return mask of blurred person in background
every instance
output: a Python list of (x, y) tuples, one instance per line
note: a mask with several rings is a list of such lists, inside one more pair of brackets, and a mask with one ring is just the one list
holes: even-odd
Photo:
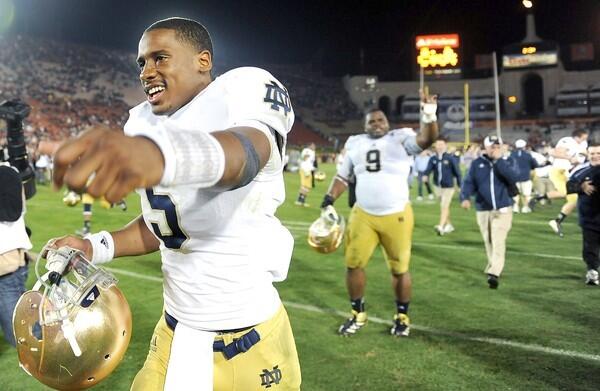
[(415, 168), (417, 172), (418, 192), (417, 201), (423, 201), (423, 185), (426, 189), (428, 194), (428, 199), (433, 200), (435, 197), (432, 190), (431, 186), (429, 182), (429, 175), (424, 174), (427, 168), (428, 163), (432, 153), (430, 149), (426, 149), (419, 154), (415, 159)]
[(295, 203), (295, 205), (306, 207), (310, 206), (306, 201), (306, 197), (314, 186), (314, 151), (311, 152), (309, 148), (305, 148), (301, 154), (298, 171), (300, 179), (300, 187), (298, 197)]
[(26, 230), (24, 219), (25, 211), (25, 198), (20, 176), (17, 170), (4, 163), (0, 163), (0, 221), (0, 325), (3, 331), (5, 340), (14, 347), (15, 345), (12, 323), (13, 311), (18, 300), (25, 291), (25, 283), (27, 279), (28, 271), (26, 263), (26, 251), (33, 248)]
[[(533, 184), (531, 178), (531, 171), (538, 167), (537, 161), (532, 156), (530, 152), (526, 150), (527, 142), (522, 139), (518, 139), (515, 143), (515, 150), (513, 150), (510, 156), (515, 160), (519, 169), (519, 175), (517, 184), (516, 184), (520, 194), (514, 197), (513, 212), (516, 213), (530, 213), (531, 211), (529, 204), (531, 197)], [(522, 208), (519, 210), (519, 202), (521, 199)]]
[(502, 140), (496, 136), (489, 136), (484, 139), (484, 154), (473, 161), (462, 183), (460, 198), (463, 209), (470, 209), (471, 205), (470, 197), (475, 197), (476, 217), (484, 243), (488, 261), (485, 271), (489, 288), (496, 289), (499, 285), (499, 279), (505, 264), (506, 240), (512, 225), (512, 199), (509, 188), (515, 185), (518, 180), (518, 169), (515, 162), (509, 157), (503, 157), (503, 151)]
[(440, 199), (440, 215), (439, 224), (434, 227), (435, 231), (441, 236), (453, 232), (454, 228), (450, 220), (450, 206), (455, 190), (455, 185), (461, 186), (461, 173), (458, 158), (446, 150), (448, 149), (446, 140), (440, 137), (434, 144), (435, 152), (430, 158), (426, 169), (423, 176), (428, 177), (433, 171), (433, 179), (436, 186), (436, 192)]
[[(534, 169), (533, 182), (533, 188), (535, 192), (535, 197), (549, 193), (556, 190), (549, 177), (549, 175), (552, 165), (547, 151), (541, 152), (531, 151), (532, 157), (536, 160), (538, 167)], [(539, 202), (540, 206), (550, 202), (549, 199), (542, 198)]]
[(551, 228), (559, 237), (563, 237), (562, 224), (569, 214), (570, 215), (577, 205), (577, 194), (567, 194), (566, 184), (569, 176), (569, 172), (585, 160), (587, 147), (588, 131), (584, 129), (575, 129), (570, 137), (563, 137), (557, 143), (554, 149), (550, 151), (550, 155), (553, 159), (549, 176), (556, 190), (547, 193), (531, 199), (530, 206), (532, 211), (538, 201), (545, 199), (566, 198), (566, 201), (557, 217), (549, 221), (548, 224)]
[(579, 194), (577, 202), (579, 221), (582, 231), (583, 240), (582, 257), (587, 266), (586, 279), (586, 284), (596, 286), (600, 285), (598, 270), (600, 266), (600, 144), (594, 143), (588, 147), (588, 156), (589, 162), (584, 164), (572, 174), (567, 184), (567, 190), (568, 194), (575, 193)]

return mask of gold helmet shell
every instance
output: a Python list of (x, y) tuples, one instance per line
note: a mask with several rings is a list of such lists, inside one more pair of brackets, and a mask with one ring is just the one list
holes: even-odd
[[(80, 251), (64, 247), (58, 250), (49, 250), (47, 268), (50, 263), (50, 271), (39, 278), (33, 290), (25, 292), (18, 301), (13, 316), (13, 326), (20, 365), (28, 373), (47, 386), (60, 390), (78, 390), (91, 387), (106, 378), (121, 361), (127, 349), (131, 336), (132, 318), (129, 306), (123, 294), (116, 286), (117, 280), (109, 273), (89, 263)], [(58, 262), (51, 263), (51, 259), (59, 256), (67, 260), (63, 272), (56, 272)]]
[(330, 205), (323, 209), (320, 217), (310, 225), (308, 233), (308, 242), (309, 246), (318, 252), (323, 253), (331, 253), (339, 248), (343, 239), (345, 227), (345, 222), (343, 217), (338, 215), (333, 206)]
[(324, 181), (326, 178), (326, 173), (322, 171), (316, 171), (314, 175), (315, 180), (320, 181)]
[(81, 200), (81, 196), (75, 192), (73, 191), (68, 191), (64, 196), (62, 200), (65, 205), (72, 207), (77, 205)]

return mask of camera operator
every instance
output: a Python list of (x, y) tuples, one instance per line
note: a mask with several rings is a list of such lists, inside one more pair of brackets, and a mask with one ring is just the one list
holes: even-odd
[(15, 347), (15, 342), (12, 329), (12, 317), (14, 308), (20, 296), (24, 293), (28, 270), (26, 264), (26, 250), (31, 249), (32, 245), (27, 234), (24, 221), (25, 207), (25, 197), (20, 175), (17, 170), (5, 163), (0, 163), (0, 205), (0, 324), (7, 342)]

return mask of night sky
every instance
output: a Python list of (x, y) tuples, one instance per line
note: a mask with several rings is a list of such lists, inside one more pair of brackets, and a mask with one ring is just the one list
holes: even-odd
[[(205, 24), (213, 36), (216, 57), (247, 64), (276, 63), (306, 63), (330, 75), (367, 73), (379, 75), (381, 79), (396, 80), (409, 78), (412, 71), (414, 35), (432, 33), (460, 33), (464, 62), (468, 67), (475, 54), (500, 50), (504, 45), (520, 41), (525, 35), (525, 11), (520, 0), (454, 1), (446, 0), (348, 1), (293, 1), (279, 0), (230, 1), (174, 0), (167, 1), (141, 0), (0, 0), (0, 4), (10, 2), (15, 5), (15, 17), (8, 32), (51, 37), (72, 42), (85, 43), (136, 51), (139, 37), (144, 28), (156, 20), (171, 16), (181, 16), (193, 18)], [(533, 0), (539, 36), (564, 44), (593, 41), (597, 49), (600, 44), (600, 0)], [(360, 61), (361, 48), (365, 59)]]

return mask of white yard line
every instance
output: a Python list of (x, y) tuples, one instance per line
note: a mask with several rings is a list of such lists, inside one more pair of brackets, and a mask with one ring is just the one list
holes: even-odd
[[(429, 327), (412, 324), (411, 328), (427, 333), (445, 336), (462, 340), (510, 347), (526, 351), (584, 360), (591, 361), (600, 362), (600, 355), (585, 353), (574, 351), (553, 348), (535, 344), (527, 344), (499, 338), (493, 338), (478, 336), (474, 336), (463, 333), (459, 333), (437, 329)], [(348, 316), (347, 312), (332, 309), (328, 309), (310, 305), (292, 302), (284, 301), (284, 303), (287, 307), (314, 313), (333, 313), (342, 317)], [(162, 282), (162, 278), (114, 268), (105, 268), (116, 274), (120, 274), (140, 279), (158, 282)], [(377, 317), (369, 316), (369, 321), (380, 324), (391, 325), (391, 320), (385, 320)]]

